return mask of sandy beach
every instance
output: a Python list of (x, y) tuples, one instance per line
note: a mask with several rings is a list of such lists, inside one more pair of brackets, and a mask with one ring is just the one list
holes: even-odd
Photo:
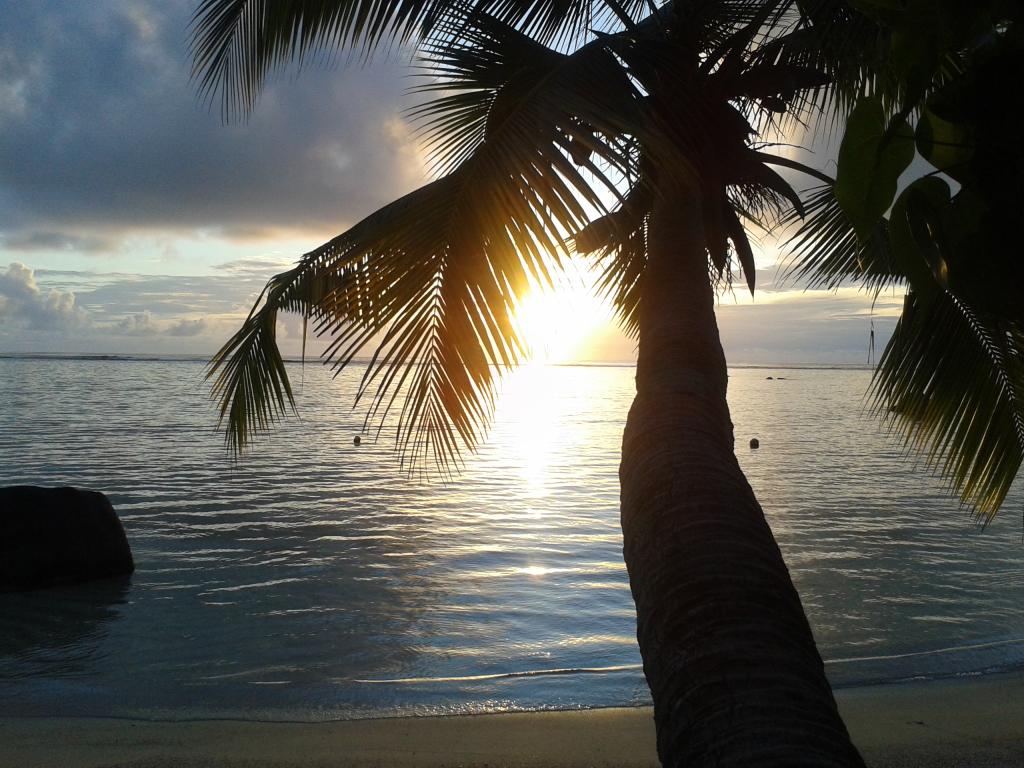
[[(0, 718), (0, 765), (4, 768), (156, 768), (214, 766), (221, 768), (304, 768), (397, 766), (411, 768), (531, 767), (570, 768), (617, 766), (623, 768), (656, 766), (650, 708), (617, 708), (601, 710), (298, 723), (226, 721), (155, 721), (91, 718)], [(1020, 768), (1024, 763), (1024, 672), (969, 679), (859, 688), (838, 692), (840, 706), (854, 739), (872, 768), (922, 767), (951, 768), (958, 766)]]

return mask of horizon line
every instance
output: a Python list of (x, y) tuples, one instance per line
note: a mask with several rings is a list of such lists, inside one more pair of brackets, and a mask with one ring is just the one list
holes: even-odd
[[(191, 353), (111, 353), (28, 352), (0, 351), (0, 359), (53, 360), (111, 362), (209, 362), (211, 355)], [(861, 370), (873, 370), (876, 366), (865, 363), (854, 363), (811, 361), (795, 362), (729, 362), (726, 367), (748, 369)], [(539, 362), (543, 365), (555, 367), (635, 367), (636, 361), (592, 360), (577, 360), (561, 362)], [(283, 356), (285, 363), (318, 363), (322, 365), (331, 365), (318, 357), (303, 358), (296, 356)], [(351, 364), (367, 365), (372, 357), (352, 359)], [(524, 361), (522, 365), (535, 361)]]

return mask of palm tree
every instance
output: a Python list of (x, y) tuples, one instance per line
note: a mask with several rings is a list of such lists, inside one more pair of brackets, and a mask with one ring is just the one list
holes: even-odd
[[(356, 399), (367, 399), (367, 421), (394, 418), (402, 462), (446, 468), (480, 440), (492, 413), (497, 378), (525, 355), (513, 318), (516, 302), (533, 282), (550, 283), (568, 245), (604, 264), (601, 287), (613, 297), (622, 323), (638, 340), (636, 395), (625, 428), (620, 475), (624, 553), (638, 616), (638, 640), (654, 702), (659, 756), (664, 765), (863, 766), (839, 715), (797, 593), (758, 502), (737, 463), (727, 399), (727, 371), (714, 314), (715, 288), (737, 265), (754, 291), (754, 262), (744, 223), (763, 226), (789, 210), (804, 214), (798, 195), (771, 166), (799, 166), (764, 151), (758, 136), (777, 119), (793, 119), (818, 106), (842, 108), (871, 71), (862, 54), (878, 27), (838, 2), (797, 3), (784, 0), (679, 0), (658, 5), (638, 0), (288, 0), (204, 0), (194, 19), (194, 57), (201, 89), (233, 116), (252, 109), (268, 71), (289, 60), (303, 62), (323, 48), (415, 42), (428, 98), (414, 109), (434, 158), (438, 179), (375, 212), (271, 280), (242, 327), (210, 365), (229, 444), (236, 451), (295, 403), (274, 333), (279, 311), (300, 312), (329, 343), (325, 356), (339, 369), (372, 348)], [(850, 223), (834, 210), (831, 179), (802, 167), (828, 186), (802, 239), (828, 235), (823, 204), (846, 234)], [(827, 239), (819, 266), (850, 255)]]

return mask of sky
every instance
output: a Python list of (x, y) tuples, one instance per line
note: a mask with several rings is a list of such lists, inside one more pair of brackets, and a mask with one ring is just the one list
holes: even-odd
[[(0, 0), (0, 353), (211, 354), (239, 325), (267, 279), (377, 208), (428, 180), (425, 158), (404, 109), (410, 105), (409, 53), (399, 52), (366, 65), (315, 67), (282, 73), (269, 84), (248, 121), (227, 124), (199, 98), (191, 78), (187, 27), (196, 0), (97, 0), (93, 2)], [(776, 237), (764, 235), (758, 257), (757, 294), (753, 299), (741, 288), (721, 294), (718, 313), (726, 354), (732, 363), (865, 363), (872, 322), (879, 350), (891, 333), (903, 297), (885, 293), (875, 301), (851, 287), (834, 292), (809, 291), (780, 279), (780, 252)], [(591, 320), (574, 335), (572, 358), (597, 362), (629, 362), (636, 346), (610, 322)], [(297, 354), (301, 344), (301, 320), (284, 318), (278, 334), (285, 354)], [(576, 286), (587, 283), (587, 263), (578, 263), (570, 280)], [(827, 167), (829, 150), (819, 148), (814, 163)]]

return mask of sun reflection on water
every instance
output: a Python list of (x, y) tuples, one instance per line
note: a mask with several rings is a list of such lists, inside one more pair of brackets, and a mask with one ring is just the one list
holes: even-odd
[(540, 566), (530, 566), (521, 568), (519, 572), (526, 575), (538, 577), (543, 576), (549, 573), (550, 569)]
[[(559, 401), (551, 396), (554, 383), (554, 369), (539, 362), (533, 360), (511, 375), (504, 386), (496, 419), (508, 429), (509, 443), (516, 453), (511, 458), (511, 466), (519, 473), (529, 497), (535, 499), (544, 498), (549, 492), (547, 481), (553, 452), (564, 436), (559, 434), (559, 425), (564, 425), (564, 420), (559, 418)], [(533, 517), (541, 517), (544, 511), (537, 506), (532, 506), (528, 509)]]

